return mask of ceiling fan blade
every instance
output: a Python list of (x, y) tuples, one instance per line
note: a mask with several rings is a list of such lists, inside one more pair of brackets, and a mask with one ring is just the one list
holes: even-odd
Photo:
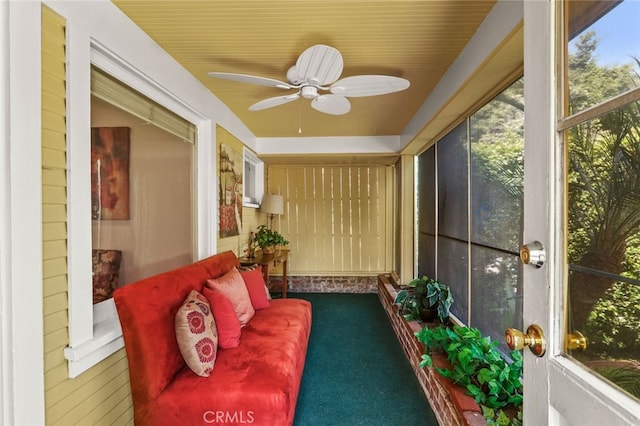
[(360, 75), (345, 78), (337, 81), (328, 88), (333, 94), (337, 94), (348, 97), (360, 97), (382, 95), (396, 92), (404, 90), (410, 86), (410, 82), (405, 79), (397, 77), (381, 75)]
[(277, 106), (296, 100), (300, 97), (299, 91), (298, 93), (288, 95), (269, 98), (265, 99), (254, 104), (249, 107), (249, 111), (257, 111)]
[(342, 73), (343, 67), (343, 61), (342, 56), (338, 50), (332, 47), (324, 45), (315, 45), (306, 49), (299, 57), (296, 63), (295, 69), (302, 80), (312, 85), (324, 85), (329, 84), (337, 80)]
[(321, 112), (334, 115), (342, 115), (347, 113), (351, 110), (351, 105), (348, 99), (340, 95), (328, 94), (324, 95), (321, 95), (314, 98), (311, 103), (311, 106), (315, 109)]
[(233, 73), (216, 72), (207, 73), (209, 76), (219, 78), (241, 82), (285, 89), (297, 88), (293, 86), (291, 84), (277, 80), (269, 78), (254, 76), (250, 75)]

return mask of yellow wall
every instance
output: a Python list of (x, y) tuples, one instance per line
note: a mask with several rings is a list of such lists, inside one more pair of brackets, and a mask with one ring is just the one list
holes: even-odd
[(45, 422), (50, 425), (90, 424), (133, 424), (133, 413), (126, 356), (123, 348), (75, 379), (69, 379), (67, 363), (62, 352), (68, 343), (67, 280), (66, 195), (65, 52), (65, 20), (48, 9), (43, 7), (42, 60), (42, 118), (43, 240), (44, 348), (45, 388)]
[[(218, 231), (217, 246), (217, 252), (231, 250), (239, 256), (243, 255), (243, 251), (247, 246), (248, 237), (250, 232), (255, 230), (260, 224), (266, 223), (266, 215), (255, 208), (242, 207), (242, 227), (238, 236), (220, 238)], [(220, 155), (220, 146), (224, 144), (242, 155), (244, 144), (222, 127), (216, 126), (217, 154), (218, 159)], [(220, 197), (220, 162), (218, 161), (216, 167), (218, 179), (217, 190)]]

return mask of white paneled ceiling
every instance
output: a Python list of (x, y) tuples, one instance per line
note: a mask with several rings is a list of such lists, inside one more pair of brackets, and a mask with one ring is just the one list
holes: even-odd
[[(115, 4), (151, 37), (229, 107), (257, 137), (359, 136), (399, 135), (412, 118), (495, 4), (495, 0), (450, 0), (366, 1), (362, 0), (198, 1), (144, 1), (114, 0)], [(351, 98), (352, 110), (344, 116), (327, 115), (312, 109), (308, 100), (302, 99), (263, 111), (249, 112), (248, 107), (261, 99), (287, 94), (280, 89), (212, 78), (206, 74), (213, 71), (249, 74), (286, 81), (286, 72), (303, 50), (314, 44), (326, 44), (337, 48), (342, 54), (345, 64), (342, 77), (365, 74), (382, 74), (403, 77), (411, 82), (410, 88), (402, 92), (374, 97)]]

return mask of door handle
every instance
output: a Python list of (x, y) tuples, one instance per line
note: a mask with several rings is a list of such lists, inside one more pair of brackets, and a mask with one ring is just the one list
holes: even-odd
[(587, 338), (580, 332), (575, 330), (566, 334), (565, 342), (565, 346), (567, 350), (577, 350), (584, 351), (587, 347), (588, 343), (587, 342)]
[(533, 324), (528, 327), (526, 334), (519, 330), (511, 328), (507, 329), (505, 333), (505, 340), (508, 347), (512, 350), (522, 350), (526, 345), (535, 356), (542, 357), (546, 351), (546, 344), (543, 331), (540, 326)]
[(537, 268), (541, 268), (546, 260), (546, 253), (544, 247), (541, 242), (537, 241), (527, 244), (523, 245), (520, 249), (520, 258), (523, 264), (530, 264)]

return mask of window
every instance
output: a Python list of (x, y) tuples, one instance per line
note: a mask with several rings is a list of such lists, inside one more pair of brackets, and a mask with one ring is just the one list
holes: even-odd
[(567, 2), (568, 28), (565, 42), (567, 74), (561, 92), (568, 92), (559, 126), (563, 133), (567, 167), (565, 175), (567, 232), (566, 237), (566, 256), (567, 314), (564, 332), (585, 335), (587, 348), (565, 347), (567, 354), (636, 399), (640, 399), (640, 374), (637, 368), (640, 356), (640, 180), (640, 30), (637, 24), (640, 17), (640, 2), (626, 0), (619, 2)]
[(193, 260), (192, 186), (195, 127), (168, 110), (93, 67), (91, 89), (91, 176), (93, 296), (94, 303), (110, 298), (113, 289), (148, 276), (186, 264)]
[(193, 250), (192, 198), (193, 144), (180, 138), (105, 101), (92, 97), (92, 233), (93, 301), (97, 303), (110, 297), (112, 291), (116, 288), (149, 276), (189, 263), (194, 259)]
[[(106, 265), (92, 263), (93, 249), (118, 250), (123, 258), (117, 281), (121, 285), (193, 261), (195, 257), (194, 196), (195, 127), (130, 87), (140, 88), (165, 104), (184, 112), (185, 105), (99, 47), (92, 45), (91, 55), (83, 55), (83, 49), (73, 49), (73, 42), (69, 52), (67, 87), (70, 101), (67, 135), (67, 164), (69, 297), (69, 345), (65, 350), (65, 356), (69, 361), (69, 376), (75, 377), (123, 346), (122, 335), (113, 299), (101, 297), (97, 301), (92, 294), (92, 274)], [(105, 221), (104, 207), (111, 202), (114, 191), (98, 191), (99, 185), (93, 187), (94, 202), (92, 211), (91, 163), (91, 142), (92, 132), (95, 140), (110, 141), (112, 135), (129, 140), (128, 184), (117, 194), (118, 200), (128, 200), (128, 213)], [(111, 180), (110, 158), (103, 157), (94, 178)], [(89, 60), (102, 68), (108, 69), (117, 77), (111, 78), (95, 69), (89, 77)], [(124, 133), (101, 134), (101, 129), (111, 130), (115, 128), (127, 129)], [(199, 118), (193, 112), (187, 111), (196, 123)], [(115, 78), (126, 80), (130, 86), (119, 83)], [(94, 95), (89, 99), (89, 87)]]
[(243, 152), (244, 164), (243, 189), (243, 206), (248, 207), (253, 207), (258, 208), (261, 204), (262, 198), (264, 194), (264, 163), (254, 154), (245, 147)]
[(523, 83), (521, 78), (452, 130), (418, 158), (418, 274), (435, 278), (451, 287), (455, 301), (451, 311), (462, 322), (480, 329), (486, 334), (501, 342), (504, 330), (522, 323), (520, 263), (518, 259), (522, 221), (524, 124)]

